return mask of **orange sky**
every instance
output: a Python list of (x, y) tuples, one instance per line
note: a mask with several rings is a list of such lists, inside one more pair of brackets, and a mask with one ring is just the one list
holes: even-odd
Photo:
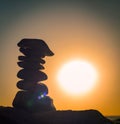
[[(67, 6), (62, 6), (63, 8), (59, 6), (54, 8), (53, 7), (49, 8), (48, 5), (39, 10), (39, 7), (33, 11), (27, 12), (22, 15), (9, 25), (9, 29), (4, 31), (2, 38), (1, 37), (2, 42), (0, 46), (1, 62), (1, 67), (0, 76), (1, 74), (0, 83), (0, 105), (11, 106), (14, 97), (18, 90), (15, 83), (19, 80), (16, 75), (20, 68), (17, 65), (17, 56), (21, 54), (18, 49), (17, 44), (22, 38), (38, 38), (45, 40), (46, 42), (55, 54), (54, 56), (49, 58), (45, 58), (46, 62), (45, 67), (45, 71), (49, 78), (45, 81), (49, 89), (49, 95), (54, 101), (57, 110), (66, 110), (70, 109), (74, 110), (93, 109), (97, 109), (106, 115), (120, 115), (120, 109), (119, 105), (120, 101), (120, 94), (119, 90), (120, 86), (118, 82), (118, 48), (117, 44), (118, 40), (117, 36), (114, 31), (112, 26), (106, 21), (96, 14), (87, 10), (76, 7), (72, 5)], [(64, 92), (60, 88), (56, 79), (56, 74), (60, 68), (65, 62), (76, 59), (76, 58), (85, 60), (91, 63), (95, 66), (98, 71), (99, 75), (99, 79), (95, 88), (87, 95), (83, 97), (72, 97)]]

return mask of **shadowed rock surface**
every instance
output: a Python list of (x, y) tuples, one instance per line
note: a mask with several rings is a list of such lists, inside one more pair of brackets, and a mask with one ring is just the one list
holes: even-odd
[(14, 108), (6, 107), (0, 107), (0, 124), (2, 120), (4, 123), (5, 124), (115, 124), (112, 121), (106, 118), (98, 111), (94, 110), (76, 111), (52, 111), (44, 112), (30, 113), (23, 110), (18, 109)]

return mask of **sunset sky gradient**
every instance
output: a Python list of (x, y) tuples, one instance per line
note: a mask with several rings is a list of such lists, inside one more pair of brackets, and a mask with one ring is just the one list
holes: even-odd
[[(5, 0), (0, 2), (0, 43), (0, 55), (1, 59), (0, 64), (0, 105), (5, 106), (12, 106), (12, 101), (15, 95), (19, 89), (16, 86), (17, 81), (19, 80), (16, 76), (17, 72), (21, 69), (17, 65), (17, 59), (20, 54), (17, 44), (21, 39), (26, 38), (34, 38), (43, 39), (47, 43), (50, 48), (55, 54), (53, 57), (46, 57), (45, 59), (46, 61), (44, 73), (45, 71), (49, 78), (44, 83), (48, 86), (49, 90), (49, 95), (54, 101), (57, 110), (76, 110), (93, 109), (97, 109), (105, 115), (120, 115), (120, 64), (119, 66), (120, 61), (119, 57), (120, 39), (119, 35), (120, 29), (120, 0), (102, 0), (96, 1), (91, 0), (87, 2), (82, 2), (85, 0), (22, 0), (18, 1), (14, 0)], [(61, 66), (66, 62), (70, 61), (76, 59), (80, 59), (89, 62), (95, 66), (99, 74), (99, 79), (96, 86), (90, 93), (83, 97), (73, 97), (63, 91), (59, 86), (57, 80), (57, 73)]]

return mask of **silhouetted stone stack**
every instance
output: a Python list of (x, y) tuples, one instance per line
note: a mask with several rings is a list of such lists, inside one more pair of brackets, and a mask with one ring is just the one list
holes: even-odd
[(24, 68), (18, 72), (17, 77), (23, 80), (21, 80), (17, 82), (17, 87), (22, 90), (20, 91), (18, 91), (15, 97), (13, 102), (13, 106), (16, 108), (23, 109), (30, 112), (36, 112), (47, 111), (51, 111), (55, 110), (55, 108), (53, 104), (53, 100), (48, 96), (47, 97), (48, 91), (48, 89), (46, 85), (38, 81), (42, 81), (47, 79), (47, 75), (43, 72), (39, 70), (41, 70), (44, 69), (43, 64), (46, 62), (42, 59), (46, 56), (51, 56), (55, 54), (49, 49), (49, 48), (46, 43), (42, 40), (36, 39), (23, 39), (18, 43), (18, 47), (20, 47), (19, 51), (25, 55), (23, 56), (19, 56), (18, 59), (19, 59), (18, 66), (22, 68)]

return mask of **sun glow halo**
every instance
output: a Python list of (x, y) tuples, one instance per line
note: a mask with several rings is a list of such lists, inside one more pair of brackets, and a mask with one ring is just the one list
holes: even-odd
[(96, 81), (98, 77), (98, 75), (96, 69), (89, 63), (85, 61), (78, 60), (74, 60), (64, 64), (60, 69), (57, 75), (57, 79), (60, 86), (65, 92), (70, 94), (71, 95), (83, 95), (87, 93), (93, 89), (96, 83)]

